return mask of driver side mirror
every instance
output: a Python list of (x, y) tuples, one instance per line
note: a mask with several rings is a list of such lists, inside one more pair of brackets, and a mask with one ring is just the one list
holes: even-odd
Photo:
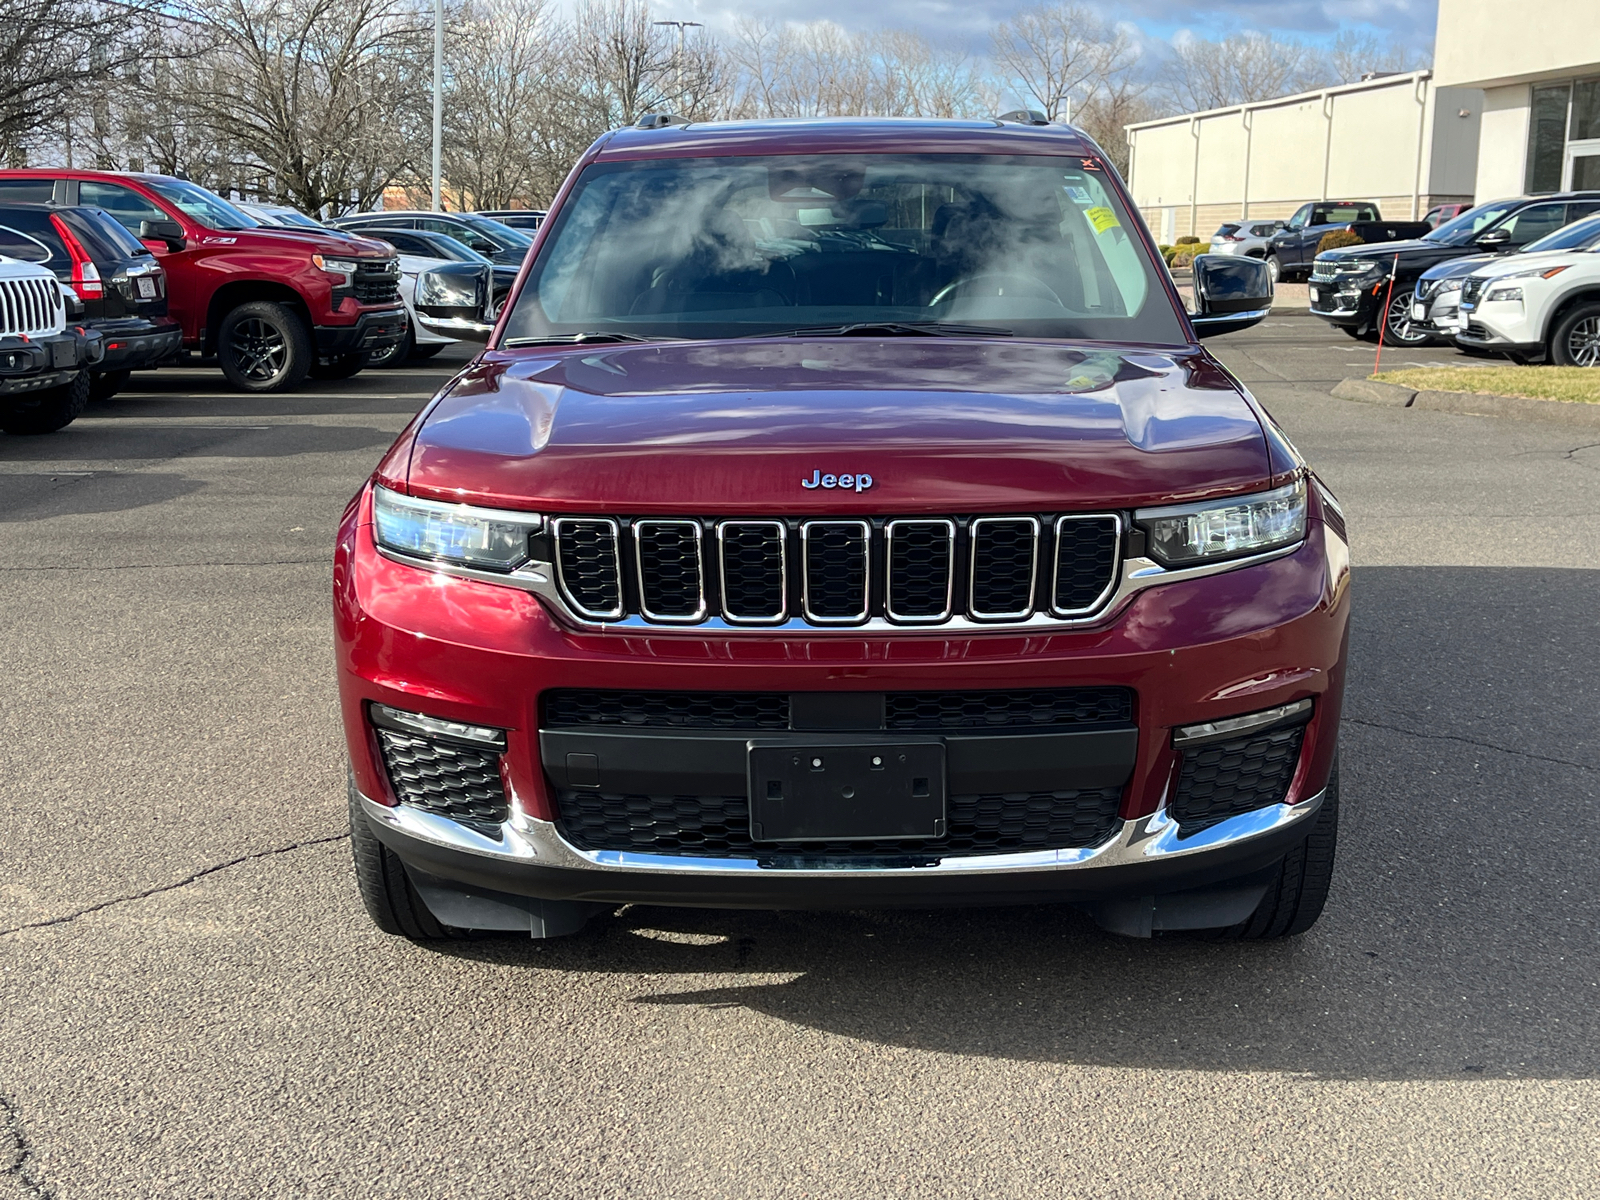
[(1246, 329), (1262, 321), (1270, 312), (1274, 291), (1268, 265), (1260, 259), (1222, 255), (1203, 254), (1196, 257), (1192, 263), (1194, 291), (1197, 311), (1190, 319), (1197, 337), (1204, 338)]
[(1503, 226), (1486, 232), (1476, 239), (1476, 243), (1480, 246), (1489, 247), (1502, 246), (1508, 244), (1511, 240), (1511, 231)]
[(496, 324), (489, 314), (492, 301), (492, 267), (478, 263), (450, 263), (420, 273), (417, 280), (414, 307), (418, 322), (428, 331), (442, 336), (479, 343), (486, 343)]
[(168, 251), (174, 253), (182, 251), (187, 246), (182, 226), (175, 220), (164, 220), (141, 220), (139, 234), (141, 241), (156, 241), (164, 243)]

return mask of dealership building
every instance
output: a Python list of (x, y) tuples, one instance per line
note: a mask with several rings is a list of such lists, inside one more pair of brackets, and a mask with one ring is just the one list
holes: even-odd
[(1304, 202), (1326, 199), (1370, 199), (1390, 219), (1417, 219), (1435, 204), (1471, 200), (1474, 191), (1482, 93), (1474, 89), (1438, 87), (1432, 71), (1422, 70), (1265, 101), (1128, 125), (1130, 191), (1158, 239), (1168, 243), (1185, 234), (1206, 238), (1223, 222), (1241, 218), (1286, 219)]
[(1480, 89), (1483, 95), (1474, 194), (1480, 200), (1574, 189), (1600, 189), (1600, 4), (1593, 0), (1533, 0), (1511, 9), (1482, 0), (1440, 0), (1435, 49), (1435, 75), (1441, 87)]

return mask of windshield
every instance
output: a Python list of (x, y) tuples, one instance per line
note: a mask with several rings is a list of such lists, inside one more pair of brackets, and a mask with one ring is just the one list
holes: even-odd
[(1544, 251), (1573, 250), (1586, 250), (1600, 245), (1600, 215), (1595, 215), (1572, 223), (1527, 245), (1522, 253), (1534, 253)]
[(305, 227), (320, 230), (325, 228), (318, 220), (296, 210), (287, 211), (279, 210), (272, 214), (280, 223), (285, 225)]
[(509, 244), (513, 249), (525, 250), (531, 245), (532, 239), (522, 231), (513, 228), (498, 221), (475, 214), (458, 214), (459, 218), (470, 226), (504, 245)]
[(1423, 236), (1424, 240), (1455, 246), (1467, 244), (1479, 233), (1498, 221), (1517, 206), (1517, 202), (1509, 201), (1484, 204), (1472, 209), (1445, 223)]
[(259, 227), (263, 223), (217, 195), (188, 181), (164, 177), (144, 177), (146, 185), (200, 223), (215, 229), (245, 229)]
[(1187, 336), (1121, 201), (1091, 160), (1043, 156), (839, 155), (660, 160), (592, 164), (560, 211), (507, 324), (507, 342), (590, 332), (705, 338), (774, 334), (801, 328), (886, 323), (959, 323), (977, 333), (1183, 344)]
[(449, 235), (431, 234), (425, 239), (425, 243), (436, 257), (453, 261), (483, 263), (492, 263), (489, 258)]

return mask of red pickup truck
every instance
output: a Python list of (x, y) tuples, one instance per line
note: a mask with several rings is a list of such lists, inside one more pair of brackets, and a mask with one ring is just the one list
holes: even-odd
[(398, 291), (399, 269), (393, 249), (381, 242), (340, 234), (264, 226), (214, 193), (186, 180), (155, 174), (40, 168), (0, 170), (0, 200), (99, 207), (119, 221), (155, 253), (168, 275), (170, 313), (182, 326), (184, 348), (213, 357), (233, 387), (250, 393), (293, 390), (312, 372), (324, 378), (345, 378), (362, 369), (371, 353), (403, 338), (407, 319)]

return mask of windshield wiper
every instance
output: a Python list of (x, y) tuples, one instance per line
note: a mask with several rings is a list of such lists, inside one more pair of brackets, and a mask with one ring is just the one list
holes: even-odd
[(753, 337), (916, 336), (943, 337), (994, 336), (999, 337), (1012, 336), (1011, 329), (931, 321), (927, 322), (863, 322), (841, 325), (804, 327), (778, 332), (747, 335)]
[(662, 336), (648, 337), (631, 333), (612, 331), (590, 331), (571, 335), (540, 337), (521, 337), (506, 340), (503, 345), (507, 347), (624, 342), (681, 341), (686, 339)]

